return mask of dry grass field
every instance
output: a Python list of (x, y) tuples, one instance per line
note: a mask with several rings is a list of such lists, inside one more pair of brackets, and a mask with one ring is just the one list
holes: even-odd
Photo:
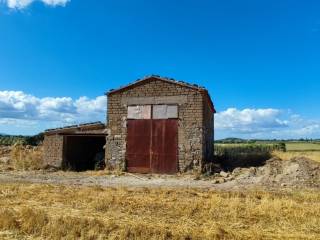
[[(40, 169), (41, 149), (23, 148), (17, 145), (6, 155), (11, 157), (9, 168), (14, 170), (5, 170), (8, 166), (4, 166), (2, 173), (3, 180), (0, 185), (0, 238), (5, 240), (20, 239), (149, 239), (275, 239), (320, 239), (320, 193), (319, 188), (300, 187), (298, 191), (294, 184), (285, 190), (281, 186), (282, 181), (275, 184), (273, 188), (261, 188), (252, 180), (261, 178), (256, 168), (254, 177), (248, 168), (251, 177), (243, 179), (242, 185), (238, 178), (223, 184), (213, 185), (212, 180), (200, 181), (189, 180), (181, 187), (167, 186), (158, 184), (147, 187), (140, 186), (120, 187), (122, 184), (106, 187), (100, 177), (110, 182), (123, 181), (122, 177), (107, 177), (107, 171), (80, 173), (45, 173), (36, 178), (36, 172), (20, 170)], [(274, 152), (275, 156), (287, 161), (275, 161), (268, 165), (275, 168), (265, 170), (266, 176), (271, 182), (290, 173), (274, 167), (275, 163), (287, 163), (294, 157), (306, 157), (320, 162), (320, 151), (308, 151), (300, 145), (298, 151), (292, 150), (285, 152)], [(190, 182), (202, 184), (206, 183), (211, 188), (190, 188)], [(94, 182), (99, 179), (101, 185), (88, 186), (83, 181), (85, 177)], [(293, 180), (300, 183), (302, 179), (296, 177), (297, 171), (289, 164), (289, 168), (294, 170)], [(48, 184), (43, 182), (50, 178), (57, 178), (56, 184)], [(135, 180), (141, 182), (147, 186), (149, 181), (158, 182), (158, 178), (149, 180)], [(238, 190), (228, 190), (227, 186), (239, 185)], [(33, 174), (35, 183), (28, 182), (28, 176)], [(222, 191), (214, 188), (225, 184), (226, 188)], [(242, 186), (247, 186), (252, 181), (250, 190), (243, 190)], [(303, 166), (298, 165), (300, 170), (305, 174)], [(13, 177), (6, 178), (8, 174)]]
[(260, 191), (238, 192), (223, 192), (189, 189), (137, 189), (115, 188), (60, 186), (27, 184), (1, 184), (0, 189), (0, 238), (5, 239), (164, 239), (320, 239), (320, 192), (266, 192)]
[(283, 160), (289, 160), (296, 157), (304, 157), (308, 158), (317, 162), (320, 162), (320, 151), (302, 151), (296, 152), (294, 151), (282, 152), (277, 151), (272, 154), (278, 157)]
[(296, 157), (305, 157), (311, 159), (315, 161), (320, 162), (320, 143), (313, 143), (293, 142), (288, 142), (290, 143), (286, 143), (287, 152), (275, 152), (275, 155), (280, 158), (284, 160), (289, 160)]

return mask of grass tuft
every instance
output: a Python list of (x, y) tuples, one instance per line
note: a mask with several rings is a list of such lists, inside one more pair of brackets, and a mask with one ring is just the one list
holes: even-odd
[(12, 146), (11, 153), (11, 163), (14, 169), (19, 170), (38, 170), (42, 168), (43, 166), (43, 158), (42, 149), (39, 147), (24, 146), (21, 144), (16, 144)]
[(10, 211), (6, 209), (0, 209), (0, 229), (9, 230), (15, 230), (19, 228), (19, 224), (15, 216), (14, 217), (14, 213), (11, 209)]

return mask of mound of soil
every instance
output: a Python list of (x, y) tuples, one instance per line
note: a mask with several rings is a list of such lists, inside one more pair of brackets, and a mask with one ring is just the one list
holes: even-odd
[(236, 168), (228, 177), (233, 180), (242, 185), (248, 184), (249, 185), (260, 185), (268, 187), (291, 187), (304, 188), (302, 187), (320, 188), (320, 164), (307, 158), (303, 157), (297, 157), (290, 160), (282, 160), (278, 158), (273, 158), (267, 161), (264, 166), (247, 168)]

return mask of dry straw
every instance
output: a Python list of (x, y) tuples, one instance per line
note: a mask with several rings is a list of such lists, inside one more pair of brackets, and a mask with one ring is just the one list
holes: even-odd
[(11, 163), (14, 169), (19, 170), (36, 170), (40, 169), (43, 165), (43, 156), (41, 147), (37, 147), (25, 146), (20, 143), (17, 143), (12, 146), (11, 155)]
[(43, 185), (4, 184), (0, 186), (0, 231), (8, 231), (26, 237), (45, 239), (168, 239), (320, 239), (320, 192), (266, 192), (262, 191), (238, 192), (222, 192), (188, 189), (137, 189), (115, 188), (61, 186)]

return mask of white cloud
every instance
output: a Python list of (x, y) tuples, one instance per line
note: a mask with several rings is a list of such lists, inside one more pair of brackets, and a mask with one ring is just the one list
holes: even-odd
[(37, 1), (43, 2), (45, 4), (49, 6), (54, 6), (52, 7), (59, 6), (64, 6), (71, 0), (1, 0), (6, 3), (9, 8), (14, 9), (22, 9), (28, 6), (34, 2)]
[(106, 103), (106, 96), (100, 96), (91, 100), (87, 97), (81, 97), (75, 100), (69, 97), (57, 97), (55, 98), (51, 97), (39, 98), (29, 94), (19, 91), (0, 91), (0, 122), (3, 124), (11, 125), (15, 123), (19, 120), (34, 122), (35, 121), (51, 122), (50, 126), (62, 126), (67, 124), (71, 124), (94, 121), (105, 121)]
[(33, 118), (36, 114), (37, 110), (36, 108), (38, 104), (38, 99), (35, 97), (31, 95), (26, 94), (20, 91), (0, 91), (0, 117), (3, 118), (19, 118), (28, 119)]
[(16, 127), (31, 127), (37, 125), (37, 121), (25, 120), (18, 119), (2, 118), (4, 119), (0, 119), (0, 124), (4, 125), (8, 125)]
[(292, 113), (289, 111), (284, 111), (277, 109), (267, 108), (269, 109), (247, 109), (239, 110), (235, 108), (230, 108), (215, 115), (215, 125), (217, 138), (233, 137), (252, 138), (278, 138), (282, 139), (293, 138), (320, 138), (320, 121), (304, 119), (300, 115)]
[(230, 108), (226, 110), (217, 114), (215, 118), (215, 125), (217, 129), (227, 129), (242, 132), (246, 132), (250, 133), (254, 132), (258, 132), (270, 129), (286, 127), (288, 125), (288, 121), (280, 119), (281, 111), (276, 109), (249, 109), (239, 110), (235, 108)]
[(81, 97), (77, 100), (75, 101), (75, 105), (79, 113), (87, 115), (92, 114), (92, 112), (97, 113), (95, 114), (103, 113), (103, 115), (106, 111), (106, 97), (104, 96), (100, 96), (95, 99), (90, 99), (86, 97)]
[[(106, 117), (107, 101), (105, 96), (99, 96), (95, 98), (81, 97), (74, 99), (67, 97), (47, 97), (41, 98), (19, 91), (0, 91), (0, 132), (20, 134), (34, 134), (45, 129), (59, 127), (81, 123), (96, 121), (100, 121), (105, 122)], [(263, 109), (242, 109), (230, 108), (215, 115), (215, 132), (216, 138), (234, 137), (249, 138), (277, 138), (281, 139), (292, 138), (320, 138), (320, 120), (316, 120), (306, 119), (299, 115), (290, 111), (285, 111), (278, 109), (269, 108)]]

